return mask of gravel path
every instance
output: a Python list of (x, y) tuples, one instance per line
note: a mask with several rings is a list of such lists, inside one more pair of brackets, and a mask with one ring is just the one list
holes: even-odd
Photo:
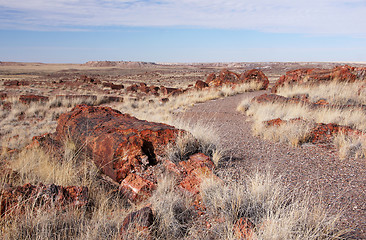
[(242, 94), (226, 98), (198, 104), (181, 114), (183, 118), (189, 119), (191, 123), (195, 121), (212, 124), (222, 138), (221, 140), (225, 148), (230, 150), (229, 153), (232, 158), (231, 162), (225, 167), (237, 174), (243, 174), (257, 169), (261, 170), (270, 168), (276, 175), (281, 175), (285, 184), (291, 188), (310, 189), (310, 191), (317, 195), (321, 194), (326, 207), (333, 213), (342, 213), (341, 220), (342, 225), (353, 230), (349, 237), (353, 239), (366, 239), (366, 164), (365, 159), (347, 159), (341, 160), (335, 150), (324, 149), (313, 145), (307, 144), (297, 148), (282, 144), (263, 140), (251, 134), (252, 123), (248, 117), (236, 111), (236, 107), (244, 97), (253, 97), (267, 92), (265, 91), (256, 91)]

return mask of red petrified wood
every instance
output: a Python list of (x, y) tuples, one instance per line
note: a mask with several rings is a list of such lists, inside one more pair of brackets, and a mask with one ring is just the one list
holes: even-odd
[(338, 66), (331, 69), (321, 69), (317, 68), (309, 69), (300, 69), (289, 71), (285, 75), (281, 76), (272, 88), (272, 93), (276, 93), (277, 89), (285, 85), (299, 84), (303, 84), (308, 83), (314, 84), (322, 82), (334, 80), (344, 82), (353, 82), (357, 80), (363, 80), (365, 76), (366, 68), (357, 68), (346, 65), (342, 66)]
[(83, 147), (88, 154), (97, 166), (101, 168), (103, 172), (117, 182), (121, 182), (124, 179), (132, 172), (141, 172), (148, 167), (157, 164), (158, 160), (157, 155), (162, 155), (167, 144), (175, 141), (176, 136), (183, 131), (168, 125), (140, 120), (127, 114), (123, 114), (108, 107), (96, 107), (84, 105), (78, 105), (69, 112), (61, 115), (58, 121), (58, 125), (54, 134), (41, 136), (35, 139), (42, 146), (52, 145), (52, 142), (60, 142), (69, 137), (79, 147)]
[(11, 213), (14, 211), (23, 211), (26, 206), (30, 206), (35, 209), (40, 208), (55, 206), (62, 208), (69, 206), (70, 207), (82, 207), (88, 205), (88, 191), (87, 187), (81, 187), (71, 186), (65, 187), (52, 184), (46, 185), (41, 184), (37, 185), (25, 184), (25, 185), (7, 189), (1, 191), (1, 216), (3, 216)]
[(207, 76), (206, 83), (211, 87), (216, 87), (224, 85), (232, 85), (249, 82), (255, 82), (263, 84), (261, 89), (267, 89), (268, 87), (269, 81), (268, 79), (263, 72), (257, 69), (248, 70), (240, 75), (226, 69), (224, 69), (217, 75), (213, 73)]

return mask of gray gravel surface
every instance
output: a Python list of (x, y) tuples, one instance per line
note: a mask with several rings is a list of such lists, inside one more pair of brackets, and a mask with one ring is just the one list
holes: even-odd
[(308, 189), (317, 196), (321, 195), (324, 205), (333, 214), (341, 213), (341, 225), (352, 230), (346, 238), (357, 239), (366, 239), (366, 164), (365, 159), (340, 159), (335, 148), (328, 149), (309, 144), (298, 147), (292, 147), (285, 144), (267, 141), (252, 135), (252, 124), (249, 117), (236, 111), (237, 106), (243, 98), (250, 98), (267, 92), (266, 90), (241, 94), (223, 99), (215, 100), (195, 105), (185, 112), (177, 115), (192, 122), (200, 122), (211, 125), (218, 133), (224, 147), (232, 158), (220, 167), (232, 172), (233, 176), (245, 174), (257, 170), (261, 171), (270, 169), (274, 174), (282, 176), (282, 180), (289, 189), (303, 190)]

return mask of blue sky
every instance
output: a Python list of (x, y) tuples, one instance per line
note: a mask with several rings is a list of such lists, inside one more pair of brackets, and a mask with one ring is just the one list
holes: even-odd
[(80, 63), (92, 60), (112, 60), (170, 62), (215, 62), (276, 61), (343, 61), (366, 62), (366, 0), (226, 0), (179, 0), (34, 0), (30, 1), (18, 0), (0, 0), (0, 61), (17, 61), (63, 63)]

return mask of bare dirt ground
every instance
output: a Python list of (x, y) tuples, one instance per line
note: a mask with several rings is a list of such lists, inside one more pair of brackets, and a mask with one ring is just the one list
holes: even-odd
[(232, 158), (223, 167), (230, 171), (233, 175), (240, 175), (257, 170), (262, 171), (268, 169), (278, 175), (282, 176), (285, 184), (291, 189), (309, 190), (317, 196), (321, 195), (322, 200), (331, 213), (336, 214), (341, 213), (341, 225), (353, 230), (347, 237), (358, 239), (366, 239), (366, 187), (366, 168), (365, 159), (339, 159), (337, 151), (333, 149), (325, 149), (310, 144), (299, 147), (291, 147), (287, 145), (263, 140), (252, 135), (252, 123), (248, 117), (236, 111), (236, 107), (244, 97), (252, 97), (268, 92), (266, 91), (259, 91), (246, 93), (223, 99), (198, 104), (179, 116), (192, 122), (204, 122), (216, 129), (222, 138), (222, 142)]

